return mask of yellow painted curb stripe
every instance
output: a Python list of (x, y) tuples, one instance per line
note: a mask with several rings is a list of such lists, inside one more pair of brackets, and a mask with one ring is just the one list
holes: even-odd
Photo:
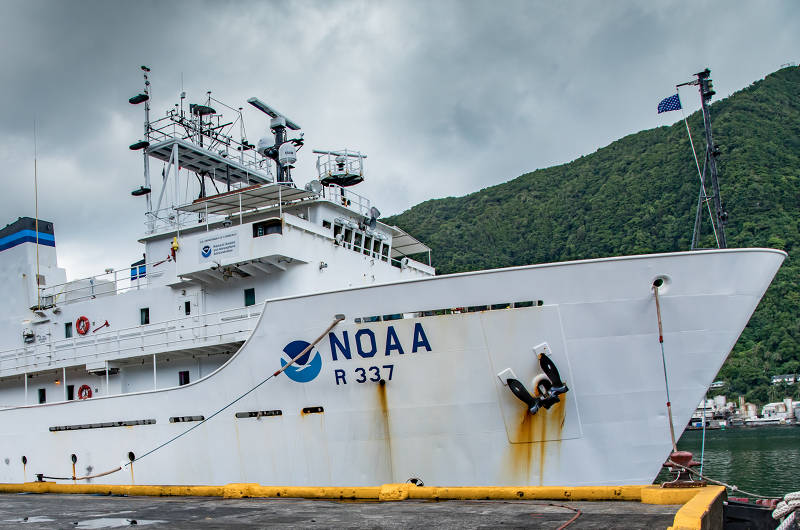
[(674, 518), (673, 530), (710, 528), (713, 524), (722, 522), (722, 503), (726, 498), (725, 488), (718, 486), (709, 486), (701, 488), (662, 488), (658, 486), (537, 487), (418, 487), (412, 484), (386, 484), (374, 487), (303, 487), (263, 486), (253, 483), (235, 483), (222, 486), (165, 486), (81, 484), (64, 484), (52, 482), (30, 482), (19, 484), (0, 484), (0, 493), (21, 493), (98, 494), (140, 496), (202, 496), (232, 498), (257, 497), (272, 498), (341, 499), (395, 501), (410, 499), (433, 500), (523, 500), (538, 499), (576, 501), (638, 501), (648, 504), (684, 504)]
[[(376, 487), (305, 487), (263, 486), (253, 483), (236, 483), (223, 486), (168, 486), (77, 484), (66, 484), (51, 482), (30, 482), (19, 484), (0, 484), (0, 493), (57, 493), (129, 495), (134, 496), (215, 496), (229, 498), (258, 497), (284, 497), (318, 499), (338, 499), (391, 500), (417, 499), (438, 500), (481, 500), (548, 499), (552, 500), (599, 501), (615, 500), (638, 501), (642, 500), (642, 486), (556, 487), (418, 487), (412, 484), (387, 484)], [(692, 496), (698, 490), (692, 490)]]
[(698, 488), (662, 488), (658, 486), (536, 487), (418, 487), (412, 484), (386, 484), (374, 487), (306, 487), (264, 486), (254, 483), (235, 483), (222, 486), (171, 486), (76, 484), (64, 484), (52, 482), (30, 482), (18, 484), (0, 484), (0, 493), (100, 494), (138, 496), (201, 496), (231, 498), (257, 497), (272, 498), (341, 499), (395, 501), (410, 499), (433, 500), (524, 500), (537, 499), (577, 501), (638, 501), (648, 504), (683, 504), (674, 519), (672, 530), (701, 529), (720, 527), (722, 523), (722, 504), (726, 497), (726, 489), (720, 486), (709, 486)]
[(703, 530), (722, 527), (723, 519), (723, 503), (727, 498), (726, 489), (722, 486), (708, 486), (699, 489), (698, 493), (689, 501), (683, 505), (676, 514), (671, 530)]
[(684, 504), (692, 500), (703, 488), (663, 488), (657, 485), (643, 486), (641, 492), (641, 502), (645, 504), (667, 505), (672, 504)]

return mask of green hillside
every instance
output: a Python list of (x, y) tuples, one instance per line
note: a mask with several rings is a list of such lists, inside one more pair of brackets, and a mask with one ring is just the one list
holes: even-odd
[[(680, 121), (674, 125), (635, 133), (567, 164), (538, 170), (463, 197), (429, 200), (384, 221), (404, 228), (433, 248), (433, 263), (439, 274), (498, 267), (618, 255), (689, 250), (699, 183), (684, 124)], [(730, 384), (723, 391), (732, 397), (741, 394), (757, 404), (790, 394), (800, 398), (800, 385), (782, 389), (770, 386), (770, 375), (800, 372), (800, 296), (798, 251), (800, 240), (800, 67), (780, 70), (725, 99), (711, 105), (715, 141), (722, 151), (719, 160), (721, 192), (730, 216), (726, 233), (729, 247), (772, 247), (786, 250), (790, 254), (719, 376)], [(702, 115), (698, 111), (688, 118), (697, 149), (703, 150)], [(701, 247), (716, 246), (706, 216)]]

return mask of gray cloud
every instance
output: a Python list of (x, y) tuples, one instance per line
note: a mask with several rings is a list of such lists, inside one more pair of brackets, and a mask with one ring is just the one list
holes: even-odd
[[(141, 183), (141, 158), (126, 147), (141, 136), (142, 115), (125, 101), (141, 87), (140, 63), (152, 67), (154, 110), (159, 116), (175, 102), (182, 82), (192, 102), (204, 99), (206, 90), (236, 107), (255, 94), (303, 125), (308, 144), (295, 175), (301, 183), (311, 179), (314, 162), (310, 148), (357, 147), (368, 154), (368, 180), (358, 188), (389, 215), (428, 198), (468, 193), (541, 167), (565, 162), (639, 130), (668, 123), (679, 116), (655, 116), (655, 104), (695, 72), (710, 65), (719, 96), (725, 96), (791, 61), (799, 61), (798, 2), (594, 2), (474, 1), (318, 2), (78, 1), (6, 0), (0, 24), (0, 166), (4, 170), (0, 209), (9, 222), (22, 215), (33, 215), (33, 120), (39, 124), (40, 215), (55, 222), (61, 257), (71, 277), (129, 263), (141, 252), (135, 243), (143, 228), (143, 203), (128, 194)], [(245, 109), (250, 140), (263, 136), (267, 125), (261, 114)], [(690, 110), (696, 107), (695, 95), (686, 91), (683, 104)]]

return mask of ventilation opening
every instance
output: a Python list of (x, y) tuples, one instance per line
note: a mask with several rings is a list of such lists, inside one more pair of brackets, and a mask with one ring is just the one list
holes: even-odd
[(264, 411), (259, 411), (237, 412), (235, 415), (236, 418), (244, 419), (245, 418), (256, 418), (274, 416), (278, 416), (282, 415), (282, 410), (266, 410)]

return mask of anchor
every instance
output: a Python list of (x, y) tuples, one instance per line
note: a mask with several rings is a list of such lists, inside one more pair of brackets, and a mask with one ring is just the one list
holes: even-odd
[(534, 379), (534, 390), (537, 395), (533, 396), (526, 388), (524, 384), (515, 378), (507, 378), (506, 382), (511, 392), (527, 406), (530, 414), (536, 414), (542, 408), (549, 409), (561, 400), (559, 396), (569, 390), (566, 384), (561, 378), (555, 363), (544, 353), (539, 353), (538, 358), (543, 374)]

